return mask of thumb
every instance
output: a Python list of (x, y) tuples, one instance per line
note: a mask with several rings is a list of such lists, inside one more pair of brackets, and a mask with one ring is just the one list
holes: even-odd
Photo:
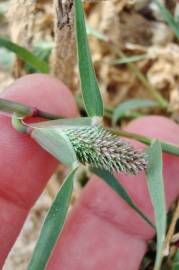
[[(0, 265), (1, 267), (11, 247), (20, 231), (29, 210), (42, 191), (48, 180), (57, 166), (57, 161), (41, 148), (30, 138), (26, 135), (19, 133), (11, 127), (10, 119), (5, 116), (0, 116), (0, 201), (0, 238), (1, 242), (0, 251)], [(32, 75), (26, 76), (18, 80), (4, 92), (2, 93), (1, 97), (34, 106), (42, 110), (57, 114), (63, 115), (67, 117), (75, 117), (77, 111), (73, 97), (67, 87), (57, 80), (47, 75), (34, 74)]]

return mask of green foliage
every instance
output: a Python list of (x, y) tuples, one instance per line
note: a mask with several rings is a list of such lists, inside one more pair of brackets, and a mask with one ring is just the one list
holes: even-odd
[(147, 180), (150, 195), (154, 210), (156, 224), (157, 238), (157, 253), (155, 263), (154, 270), (159, 270), (161, 265), (162, 259), (163, 254), (162, 253), (165, 239), (166, 227), (166, 211), (165, 198), (164, 183), (162, 171), (162, 151), (161, 146), (159, 141), (156, 140), (152, 142), (150, 147), (147, 152), (149, 156), (149, 162), (147, 170), (147, 174), (148, 182)]
[(175, 145), (170, 143), (168, 143), (164, 141), (160, 141), (161, 147), (162, 147), (162, 151), (166, 151), (165, 152), (179, 156), (179, 145)]
[(82, 5), (81, 0), (75, 0), (75, 13), (76, 35), (76, 41), (78, 56), (78, 61), (80, 77), (82, 93), (83, 98), (85, 107), (87, 112), (89, 116), (103, 116), (103, 103), (98, 85), (94, 69), (91, 58), (87, 37), (84, 17), (84, 13)]
[(112, 65), (118, 65), (125, 64), (133, 62), (136, 62), (147, 59), (149, 57), (145, 54), (143, 55), (139, 55), (124, 57), (119, 59), (113, 60), (109, 60), (108, 62), (104, 62), (109, 64)]
[[(53, 48), (54, 44), (51, 42), (39, 42), (35, 44), (34, 43), (33, 53), (35, 56), (42, 60), (46, 63), (48, 63), (49, 58)], [(34, 73), (38, 71), (38, 70), (31, 65), (32, 64), (27, 64), (26, 66), (26, 70), (30, 73)]]
[[(145, 136), (134, 133), (131, 133), (124, 130), (110, 129), (114, 134), (124, 137), (136, 140), (143, 143), (147, 145), (150, 145), (153, 139), (150, 138)], [(162, 148), (162, 151), (179, 156), (179, 145), (172, 144), (165, 141), (163, 141), (159, 140), (160, 143)]]
[(142, 99), (132, 99), (130, 100), (129, 100), (119, 104), (115, 109), (113, 113), (112, 120), (114, 126), (117, 122), (119, 120), (125, 116), (126, 116), (131, 112), (129, 111), (139, 109), (153, 107), (158, 107), (158, 103), (152, 100)]
[(168, 24), (170, 27), (174, 32), (177, 38), (179, 39), (179, 23), (178, 19), (175, 19), (169, 11), (169, 10), (165, 8), (165, 7), (159, 0), (155, 0), (156, 3), (159, 8), (161, 14), (164, 19)]
[(6, 39), (2, 38), (0, 38), (0, 47), (6, 48), (7, 49), (19, 56), (19, 57), (27, 63), (34, 67), (34, 68), (40, 72), (45, 73), (49, 73), (49, 68), (47, 63), (39, 58), (29, 51), (23, 47), (20, 46)]
[(62, 231), (65, 220), (67, 213), (68, 208), (70, 204), (71, 197), (73, 189), (73, 178), (76, 171), (76, 167), (75, 169), (71, 171), (64, 181), (64, 182), (53, 203), (48, 213), (44, 223), (36, 246), (30, 263), (28, 269), (29, 270), (41, 270), (45, 269), (45, 267), (51, 254), (53, 248), (61, 231)]
[(91, 27), (92, 26), (87, 25), (87, 34), (91, 35), (102, 41), (107, 42), (109, 41), (108, 37), (104, 35), (105, 34), (98, 32), (100, 31), (97, 31)]

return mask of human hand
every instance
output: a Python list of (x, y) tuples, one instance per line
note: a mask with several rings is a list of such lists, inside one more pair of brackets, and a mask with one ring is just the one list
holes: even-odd
[[(95, 177), (92, 178), (84, 189), (78, 201), (69, 215), (67, 222), (56, 246), (47, 268), (51, 270), (97, 270), (101, 269), (106, 270), (137, 270), (144, 255), (147, 247), (147, 241), (154, 235), (152, 229), (121, 199), (106, 184)], [(36, 200), (42, 191), (46, 183), (57, 165), (57, 161), (42, 149), (30, 138), (26, 135), (17, 133), (11, 126), (10, 119), (4, 116), (0, 116), (0, 194), (0, 237), (1, 241), (0, 254), (0, 267), (2, 267), (4, 261), (9, 251), (20, 231), (29, 210)], [(43, 110), (69, 117), (75, 117), (77, 114), (75, 103), (68, 89), (58, 81), (45, 75), (36, 75), (25, 76), (19, 80), (5, 92), (1, 96), (5, 98), (35, 106)], [(162, 117), (146, 117), (130, 123), (127, 129), (136, 133), (159, 138), (174, 143), (179, 143), (179, 127), (170, 120)], [(119, 178), (130, 194), (138, 206), (148, 215), (153, 219), (153, 212), (146, 186), (146, 181), (144, 175), (134, 177), (130, 176), (124, 176), (120, 174)], [(179, 193), (179, 184), (178, 180), (179, 170), (179, 158), (168, 154), (164, 154), (164, 169), (165, 185), (167, 197), (167, 205), (169, 206), (173, 200)], [(137, 147), (140, 143), (134, 143)]]

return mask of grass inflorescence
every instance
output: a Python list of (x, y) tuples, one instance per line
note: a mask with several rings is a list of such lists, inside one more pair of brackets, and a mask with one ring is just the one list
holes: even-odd
[(125, 141), (114, 135), (109, 131), (101, 127), (72, 127), (64, 128), (63, 131), (68, 137), (76, 153), (78, 160), (84, 165), (88, 164), (95, 167), (104, 169), (113, 172), (113, 171), (120, 172), (120, 171), (129, 174), (136, 175), (141, 171), (146, 169), (147, 163), (146, 158), (144, 153), (134, 149), (132, 145)]

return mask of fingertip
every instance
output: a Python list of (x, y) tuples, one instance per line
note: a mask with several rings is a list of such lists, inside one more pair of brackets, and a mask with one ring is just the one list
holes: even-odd
[(67, 86), (57, 79), (51, 76), (43, 74), (31, 74), (20, 78), (7, 88), (6, 91), (2, 92), (1, 97), (18, 102), (20, 102), (32, 106), (38, 107), (38, 109), (46, 111), (53, 114), (58, 114), (67, 117), (72, 117), (70, 118), (76, 117), (77, 113), (77, 108), (74, 97), (70, 91)]
[(162, 116), (146, 116), (144, 117), (138, 118), (130, 122), (125, 128), (126, 131), (134, 132), (135, 133), (153, 138), (157, 138), (161, 140), (167, 141), (171, 143), (178, 144), (179, 142), (179, 135), (178, 137), (179, 131), (179, 126), (172, 120), (166, 117)]

